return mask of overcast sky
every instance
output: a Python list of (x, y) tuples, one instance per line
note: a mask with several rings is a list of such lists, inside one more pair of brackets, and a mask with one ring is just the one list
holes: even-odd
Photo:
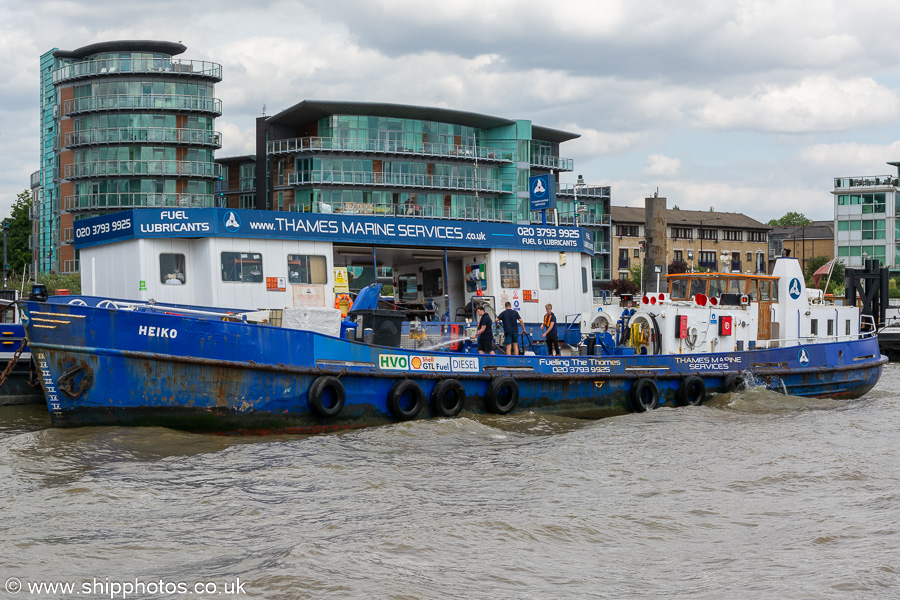
[(683, 209), (736, 211), (764, 222), (795, 210), (815, 219), (833, 218), (833, 177), (895, 173), (885, 162), (900, 160), (896, 130), (900, 104), (900, 38), (894, 28), (900, 21), (900, 3), (895, 0), (742, 0), (583, 0), (431, 0), (268, 0), (160, 1), (137, 3), (107, 0), (0, 0), (0, 216), (4, 216), (39, 166), (39, 56), (52, 48), (72, 50), (94, 42), (128, 39), (180, 40), (188, 49), (180, 58), (218, 62), (223, 65), (223, 81), (215, 88), (224, 110), (216, 125), (225, 140), (219, 156), (253, 153), (254, 118), (276, 113), (304, 99), (382, 102), (444, 107), (518, 119), (581, 134), (580, 139), (562, 145), (561, 155), (575, 160), (575, 173), (562, 174), (562, 182), (573, 182), (579, 173), (591, 184), (611, 185), (614, 205), (636, 205), (655, 190)]

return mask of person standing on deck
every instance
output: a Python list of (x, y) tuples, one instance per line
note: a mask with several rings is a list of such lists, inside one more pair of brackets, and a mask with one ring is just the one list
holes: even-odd
[(518, 328), (520, 324), (524, 333), (525, 325), (519, 313), (511, 308), (511, 302), (505, 302), (505, 310), (498, 315), (497, 320), (501, 323), (505, 337), (504, 343), (507, 356), (511, 354), (510, 350), (512, 349), (512, 355), (519, 355), (519, 349), (518, 340), (519, 332)]
[(477, 314), (479, 317), (479, 327), (476, 333), (479, 354), (494, 354), (493, 347), (493, 341), (492, 322), (490, 318), (485, 312), (484, 306), (480, 305), (477, 309)]
[(546, 312), (541, 327), (542, 332), (548, 348), (548, 354), (552, 356), (555, 348), (555, 355), (560, 357), (560, 348), (558, 340), (558, 334), (556, 326), (557, 322), (556, 318), (552, 310), (552, 304), (546, 304)]

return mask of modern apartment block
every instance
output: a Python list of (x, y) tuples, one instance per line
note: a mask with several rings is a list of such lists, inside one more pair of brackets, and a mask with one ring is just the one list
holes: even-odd
[[(257, 175), (256, 208), (280, 211), (356, 214), (427, 219), (443, 219), (532, 224), (541, 222), (541, 214), (529, 211), (529, 176), (573, 171), (573, 159), (560, 157), (560, 145), (579, 135), (536, 125), (527, 120), (515, 120), (449, 109), (380, 103), (315, 101), (305, 100), (276, 115), (257, 119)], [(593, 232), (597, 253), (594, 259), (594, 280), (609, 279), (609, 187), (587, 185), (582, 182), (558, 187), (558, 224), (580, 224)]]
[(834, 207), (835, 255), (848, 267), (861, 268), (867, 258), (879, 260), (882, 265), (897, 271), (900, 265), (900, 222), (897, 218), (900, 208), (900, 162), (886, 163), (899, 171), (895, 174), (868, 176), (842, 177), (834, 179)]
[[(743, 214), (703, 211), (668, 209), (666, 213), (667, 229), (667, 264), (677, 260), (686, 262), (689, 270), (720, 271), (758, 274), (767, 272), (768, 238), (768, 226)], [(612, 206), (613, 254), (616, 258), (615, 278), (628, 278), (631, 266), (642, 266), (645, 236), (645, 207), (628, 207)]]
[(32, 246), (35, 265), (41, 272), (78, 272), (78, 256), (73, 247), (75, 222), (83, 218), (135, 207), (209, 207), (219, 205), (220, 179), (213, 152), (221, 146), (221, 135), (215, 131), (215, 119), (222, 114), (221, 100), (215, 98), (214, 87), (222, 78), (221, 66), (211, 62), (176, 59), (187, 48), (178, 42), (129, 40), (96, 43), (71, 51), (54, 49), (41, 56), (41, 169), (31, 177), (34, 197)]

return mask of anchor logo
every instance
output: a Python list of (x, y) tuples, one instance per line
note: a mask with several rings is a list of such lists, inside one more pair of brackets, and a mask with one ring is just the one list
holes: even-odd
[(801, 365), (804, 366), (808, 365), (810, 361), (809, 355), (805, 349), (801, 348), (798, 355), (798, 359)]
[(231, 232), (235, 232), (240, 229), (241, 224), (238, 216), (232, 211), (230, 211), (227, 216), (225, 223), (225, 228)]

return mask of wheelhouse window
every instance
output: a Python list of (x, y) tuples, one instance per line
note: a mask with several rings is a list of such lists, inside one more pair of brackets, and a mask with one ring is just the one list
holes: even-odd
[(539, 279), (540, 289), (547, 290), (558, 289), (558, 282), (557, 265), (554, 263), (539, 263)]
[(327, 283), (327, 261), (325, 256), (289, 254), (287, 257), (288, 275), (289, 283), (303, 285), (323, 285)]
[(160, 261), (160, 282), (169, 285), (181, 285), (186, 282), (185, 269), (185, 254), (161, 253), (159, 257)]
[(519, 262), (504, 261), (500, 261), (501, 281), (501, 287), (516, 289), (520, 288), (520, 281)]
[(263, 271), (262, 258), (260, 253), (245, 252), (221, 252), (221, 261), (222, 281), (229, 282), (243, 282), (258, 283), (263, 281)]
[(423, 293), (425, 297), (442, 296), (444, 293), (443, 278), (442, 269), (428, 269), (423, 272)]
[(414, 301), (418, 299), (417, 277), (413, 274), (405, 274), (398, 277), (399, 299), (401, 301)]

